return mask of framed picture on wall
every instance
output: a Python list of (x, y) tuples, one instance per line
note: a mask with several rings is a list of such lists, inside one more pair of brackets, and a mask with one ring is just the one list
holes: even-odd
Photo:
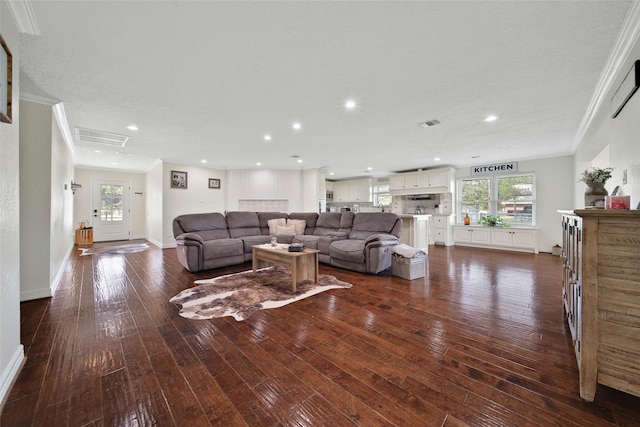
[(187, 172), (181, 171), (173, 171), (172, 169), (171, 174), (171, 188), (176, 188), (187, 189)]
[(10, 50), (1, 35), (0, 37), (0, 106), (0, 121), (6, 123), (12, 123), (12, 56)]
[(221, 187), (221, 183), (220, 179), (216, 178), (209, 178), (208, 183), (209, 188), (212, 189), (220, 189)]

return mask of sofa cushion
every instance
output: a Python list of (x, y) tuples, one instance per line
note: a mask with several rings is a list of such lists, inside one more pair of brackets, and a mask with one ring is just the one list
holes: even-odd
[[(286, 224), (286, 218), (289, 216), (285, 213), (279, 212), (258, 212), (257, 215), (258, 215), (259, 225), (261, 232), (260, 234), (265, 235), (270, 234), (271, 230), (269, 225), (269, 221), (276, 219), (284, 219)], [(273, 230), (275, 233), (275, 228)]]
[(355, 215), (355, 213), (351, 211), (347, 211), (349, 212), (342, 212), (342, 214), (340, 224), (340, 231), (343, 231), (349, 233), (352, 228)]
[(330, 257), (354, 263), (365, 263), (365, 242), (362, 240), (357, 240), (347, 239), (345, 240), (341, 240), (333, 241), (329, 246), (329, 253)]
[(320, 214), (313, 234), (315, 235), (322, 236), (329, 235), (327, 234), (339, 231), (341, 227), (342, 213), (338, 212), (332, 212), (328, 213), (326, 212)]
[(252, 246), (258, 245), (262, 245), (270, 242), (271, 237), (267, 235), (259, 235), (255, 236), (244, 236), (240, 239), (243, 241), (244, 249), (244, 253), (252, 253)]
[(245, 236), (250, 236), (261, 235), (262, 233), (260, 229), (258, 215), (256, 212), (242, 211), (227, 212), (226, 218), (227, 226), (229, 231), (229, 235), (233, 238), (237, 238)]
[(226, 239), (218, 239), (205, 241), (203, 245), (203, 259), (205, 260), (243, 255), (243, 241), (239, 239), (228, 238)]
[(359, 239), (363, 240), (373, 234), (393, 234), (396, 224), (400, 219), (396, 214), (392, 213), (368, 212), (362, 212), (355, 215), (352, 228), (350, 234), (350, 239)]
[(295, 225), (290, 225), (292, 226), (276, 226), (276, 235), (288, 235), (295, 236), (296, 234)]
[(313, 234), (319, 215), (318, 213), (312, 212), (308, 212), (304, 213), (290, 213), (287, 218), (294, 219), (304, 220), (306, 224), (305, 230), (304, 234), (311, 235)]
[(304, 234), (306, 225), (306, 221), (305, 220), (295, 219), (289, 219), (291, 218), (287, 219), (287, 226), (294, 226), (295, 230), (295, 235), (300, 235)]
[(277, 219), (272, 219), (267, 221), (268, 225), (269, 235), (273, 236), (277, 235), (277, 226), (282, 226), (280, 227), (286, 226), (286, 219), (284, 218), (279, 218)]
[(230, 238), (227, 228), (227, 224), (224, 215), (220, 213), (200, 213), (198, 214), (191, 214), (181, 215), (175, 218), (174, 223), (174, 238), (183, 233), (196, 232), (201, 235), (201, 231), (210, 231), (213, 233), (208, 233), (209, 238)]

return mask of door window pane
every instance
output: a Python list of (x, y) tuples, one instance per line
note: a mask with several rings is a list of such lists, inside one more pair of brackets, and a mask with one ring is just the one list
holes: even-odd
[(117, 185), (103, 184), (100, 189), (101, 193), (101, 204), (100, 219), (104, 222), (118, 222), (123, 221), (123, 185)]

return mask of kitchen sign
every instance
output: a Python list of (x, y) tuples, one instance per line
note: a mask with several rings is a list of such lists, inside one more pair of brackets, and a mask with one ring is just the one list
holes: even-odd
[(502, 173), (517, 172), (518, 170), (518, 162), (513, 162), (511, 163), (496, 164), (481, 166), (475, 166), (471, 167), (471, 175), (482, 175)]

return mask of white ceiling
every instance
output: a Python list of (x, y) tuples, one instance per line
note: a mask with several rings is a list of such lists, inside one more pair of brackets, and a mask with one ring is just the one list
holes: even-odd
[[(604, 66), (632, 1), (499, 1), (329, 2), (51, 1), (30, 2), (41, 35), (21, 35), (20, 83), (22, 95), (62, 100), (72, 135), (76, 126), (131, 136), (124, 148), (105, 149), (76, 141), (77, 166), (146, 171), (159, 159), (173, 163), (211, 167), (223, 169), (250, 169), (254, 168), (287, 169), (324, 167), (338, 178), (368, 175), (382, 176), (394, 171), (449, 165), (457, 167), (571, 154), (573, 143)], [(357, 99), (357, 109), (348, 112), (342, 105), (347, 98)], [(432, 119), (440, 119), (440, 125), (424, 129), (418, 123)], [(490, 113), (500, 117), (493, 124), (482, 121)], [(290, 128), (294, 120), (303, 123), (300, 132)], [(141, 129), (135, 132), (125, 129), (132, 123)]]

